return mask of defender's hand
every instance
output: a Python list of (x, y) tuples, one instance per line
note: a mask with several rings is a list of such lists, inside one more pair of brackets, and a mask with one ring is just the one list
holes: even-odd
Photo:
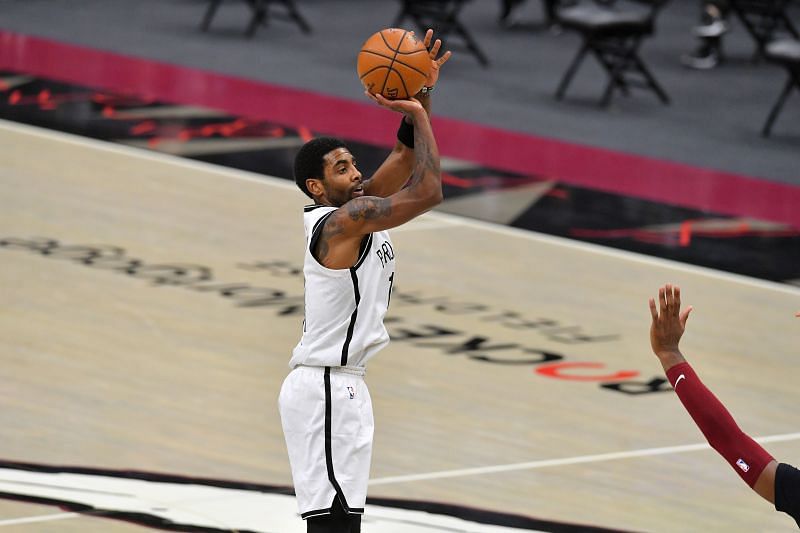
[(668, 284), (658, 290), (658, 309), (653, 298), (649, 299), (649, 304), (652, 320), (650, 331), (651, 346), (655, 354), (661, 358), (669, 355), (680, 354), (679, 342), (685, 330), (686, 323), (692, 309), (691, 305), (681, 312), (680, 288)]

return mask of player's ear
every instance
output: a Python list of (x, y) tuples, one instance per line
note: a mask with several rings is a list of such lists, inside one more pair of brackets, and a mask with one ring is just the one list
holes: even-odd
[(324, 195), (325, 190), (321, 180), (316, 178), (310, 178), (306, 180), (306, 186), (310, 193), (315, 197), (320, 197)]

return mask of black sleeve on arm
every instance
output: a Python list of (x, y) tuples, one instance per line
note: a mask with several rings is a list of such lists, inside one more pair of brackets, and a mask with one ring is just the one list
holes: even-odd
[(397, 139), (404, 145), (409, 148), (414, 149), (414, 125), (406, 122), (405, 117), (401, 118), (401, 123), (397, 133)]
[(785, 463), (779, 463), (776, 473), (775, 480), (775, 506), (776, 510), (789, 514), (797, 523), (800, 528), (800, 470), (792, 466)]

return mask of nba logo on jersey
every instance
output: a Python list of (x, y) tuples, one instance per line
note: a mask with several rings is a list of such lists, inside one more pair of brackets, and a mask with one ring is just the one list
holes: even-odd
[(348, 394), (349, 392), (349, 397), (350, 399), (354, 399), (355, 397), (355, 391), (353, 387), (351, 386), (347, 386)]
[(749, 466), (743, 459), (739, 458), (738, 460), (737, 458), (736, 465), (744, 472), (748, 472), (749, 470)]

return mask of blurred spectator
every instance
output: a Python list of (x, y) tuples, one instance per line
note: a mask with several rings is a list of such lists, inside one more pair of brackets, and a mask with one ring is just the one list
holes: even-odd
[(728, 0), (705, 0), (702, 9), (700, 24), (693, 29), (693, 33), (698, 39), (697, 47), (693, 53), (681, 56), (681, 62), (687, 67), (695, 69), (711, 69), (715, 67), (723, 60), (722, 47), (722, 36), (730, 30), (727, 21), (730, 10), (730, 6)]

